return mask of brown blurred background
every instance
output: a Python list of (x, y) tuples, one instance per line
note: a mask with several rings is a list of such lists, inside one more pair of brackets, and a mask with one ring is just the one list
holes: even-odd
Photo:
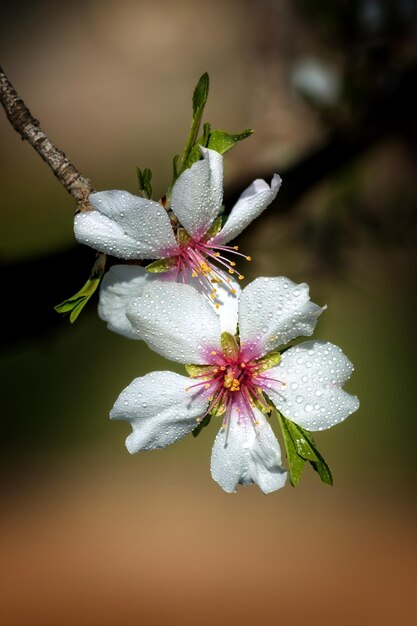
[(130, 457), (123, 447), (128, 426), (107, 420), (114, 398), (133, 378), (151, 370), (174, 368), (140, 344), (107, 332), (91, 304), (73, 327), (53, 313), (53, 306), (79, 289), (88, 275), (95, 253), (74, 244), (72, 230), (73, 202), (30, 146), (21, 142), (0, 111), (2, 326), (4, 346), (0, 359), (2, 390), (2, 511), (0, 519), (0, 626), (84, 626), (268, 624), (338, 626), (414, 624), (417, 620), (414, 598), (416, 572), (415, 459), (415, 212), (417, 200), (416, 151), (417, 6), (413, 0), (235, 0), (210, 2), (175, 0), (40, 2), (4, 2), (0, 14), (0, 49), (3, 68), (51, 138), (99, 189), (120, 188), (136, 192), (135, 165), (153, 168), (155, 196), (164, 192), (169, 182), (172, 156), (182, 149), (190, 122), (191, 94), (199, 75), (208, 70), (212, 84), (205, 120), (231, 132), (253, 127), (257, 133), (225, 158), (227, 208), (250, 180), (279, 172), (285, 180), (276, 202), (238, 242), (254, 259), (247, 276), (282, 274), (310, 284), (313, 301), (329, 304), (316, 335), (341, 345), (357, 368), (348, 388), (361, 398), (361, 410), (338, 427), (315, 438), (334, 472), (335, 487), (326, 487), (306, 469), (301, 485), (264, 497), (256, 487), (241, 488), (235, 496), (225, 495), (209, 476), (210, 450), (217, 426), (214, 422), (195, 440), (190, 437), (166, 450)]

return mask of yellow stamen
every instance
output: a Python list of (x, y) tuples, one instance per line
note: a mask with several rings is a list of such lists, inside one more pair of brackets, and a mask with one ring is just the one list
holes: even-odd
[(211, 355), (217, 355), (217, 352), (215, 351), (211, 351)]
[(247, 256), (246, 259), (247, 261), (251, 261), (252, 259), (252, 257), (251, 256)]

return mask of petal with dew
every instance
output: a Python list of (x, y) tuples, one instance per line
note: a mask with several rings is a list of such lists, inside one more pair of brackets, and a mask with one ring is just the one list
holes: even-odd
[(172, 210), (191, 237), (197, 241), (203, 237), (214, 220), (218, 215), (221, 207), (223, 196), (223, 158), (217, 151), (201, 148), (203, 159), (195, 163), (180, 175), (173, 188), (171, 200), (171, 206)]
[(353, 365), (338, 346), (328, 342), (320, 341), (307, 341), (291, 348), (282, 354), (282, 358), (279, 365), (267, 371), (265, 375), (284, 384), (284, 389), (280, 383), (270, 382), (266, 386), (265, 390), (280, 412), (286, 417), (300, 426), (310, 431), (315, 431), (327, 429), (343, 421), (360, 406), (358, 398), (345, 392), (342, 387), (349, 379), (353, 370)]
[(210, 244), (225, 244), (237, 236), (256, 218), (271, 204), (277, 195), (282, 181), (278, 174), (274, 174), (270, 187), (264, 180), (260, 179), (255, 180), (241, 195), (235, 205), (232, 209), (225, 224), (218, 234), (210, 241)]
[(126, 447), (130, 453), (159, 448), (163, 448), (180, 439), (192, 431), (197, 425), (196, 420), (204, 415), (208, 405), (208, 401), (204, 393), (193, 393), (185, 391), (189, 382), (188, 378), (169, 371), (151, 373), (136, 379), (120, 394), (113, 407), (110, 414), (111, 419), (123, 419), (129, 421), (132, 427), (132, 433), (126, 438)]
[(236, 411), (232, 411), (227, 428), (219, 430), (213, 445), (211, 461), (211, 473), (213, 478), (227, 493), (234, 493), (238, 484), (257, 484), (265, 494), (272, 492), (284, 486), (286, 480), (287, 472), (281, 465), (281, 451), (277, 440), (271, 428), (264, 415), (257, 408), (252, 409), (259, 425), (255, 426), (250, 419), (240, 416)]
[(76, 240), (101, 252), (123, 259), (152, 259), (172, 256), (178, 253), (178, 247), (167, 212), (156, 202), (119, 190), (114, 190), (94, 193), (89, 196), (89, 201), (94, 210), (81, 212), (74, 217), (74, 229)]
[(141, 339), (141, 338), (130, 322), (126, 315), (127, 308), (132, 301), (139, 296), (141, 296), (145, 285), (156, 280), (171, 282), (176, 279), (176, 270), (174, 270), (157, 275), (148, 273), (143, 267), (135, 265), (113, 265), (105, 275), (101, 283), (99, 299), (98, 312), (101, 319), (107, 322), (107, 327), (112, 331), (122, 335), (131, 339)]
[(205, 297), (199, 294), (194, 288), (183, 284), (154, 282), (145, 287), (142, 295), (131, 302), (127, 309), (127, 316), (135, 330), (151, 349), (171, 360), (185, 364), (189, 363), (204, 364), (211, 362), (210, 358), (211, 352), (221, 352), (220, 336), (221, 331), (219, 318), (214, 309)]
[(239, 299), (239, 324), (241, 343), (246, 358), (257, 358), (299, 336), (310, 336), (314, 331), (318, 317), (324, 309), (310, 301), (308, 284), (303, 283), (298, 285), (286, 277), (268, 278), (263, 277), (254, 280), (243, 290)]

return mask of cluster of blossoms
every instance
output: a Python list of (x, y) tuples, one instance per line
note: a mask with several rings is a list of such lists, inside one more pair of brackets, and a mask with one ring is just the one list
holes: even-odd
[(310, 301), (307, 284), (298, 285), (286, 278), (258, 278), (241, 290), (239, 283), (243, 276), (228, 255), (241, 256), (237, 247), (226, 245), (274, 200), (282, 180), (275, 174), (270, 185), (259, 179), (244, 191), (225, 222), (220, 216), (223, 196), (223, 158), (217, 151), (202, 148), (202, 158), (180, 175), (173, 188), (169, 212), (159, 203), (121, 191), (98, 192), (89, 196), (93, 211), (79, 213), (74, 220), (77, 240), (102, 252), (128, 261), (145, 260), (154, 261), (147, 268), (134, 264), (114, 265), (104, 277), (100, 292), (99, 313), (110, 329), (128, 337), (145, 341), (150, 348), (166, 358), (186, 366), (188, 377), (167, 371), (151, 373), (136, 379), (121, 393), (110, 413), (111, 418), (128, 420), (133, 428), (125, 444), (130, 453), (166, 447), (213, 418), (219, 418), (219, 431), (214, 441), (211, 463), (212, 476), (226, 492), (234, 492), (238, 484), (256, 483), (266, 493), (279, 489), (286, 483), (287, 472), (282, 463), (280, 447), (268, 420), (275, 411), (291, 423), (309, 431), (319, 431), (337, 424), (358, 408), (358, 399), (341, 389), (352, 373), (352, 365), (337, 346), (323, 341), (308, 341), (285, 348), (288, 343), (300, 336), (311, 336), (323, 308)]

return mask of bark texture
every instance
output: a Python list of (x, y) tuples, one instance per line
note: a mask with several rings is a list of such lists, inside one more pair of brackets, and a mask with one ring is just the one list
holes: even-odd
[(55, 147), (41, 128), (39, 121), (35, 119), (8, 79), (0, 66), (0, 100), (5, 110), (7, 117), (14, 128), (24, 140), (27, 140), (41, 157), (49, 166), (59, 181), (77, 202), (81, 210), (89, 210), (88, 198), (89, 194), (94, 191), (91, 181), (84, 177), (80, 173), (67, 157), (64, 152)]

